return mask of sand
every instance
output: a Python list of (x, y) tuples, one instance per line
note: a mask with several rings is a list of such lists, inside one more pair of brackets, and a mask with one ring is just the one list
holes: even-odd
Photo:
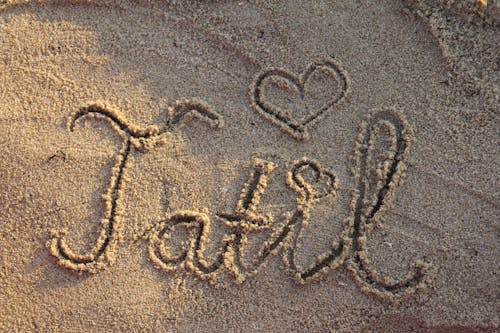
[(7, 332), (151, 332), (497, 332), (499, 323), (499, 149), (499, 36), (500, 8), (496, 1), (170, 1), (0, 0), (0, 225), (0, 330)]

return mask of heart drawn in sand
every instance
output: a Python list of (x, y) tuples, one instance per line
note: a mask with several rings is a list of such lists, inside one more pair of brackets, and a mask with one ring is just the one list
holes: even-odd
[(347, 96), (349, 88), (349, 78), (339, 63), (331, 57), (320, 59), (314, 62), (300, 75), (296, 75), (286, 70), (278, 68), (268, 68), (259, 74), (251, 87), (250, 96), (252, 107), (267, 119), (297, 140), (308, 140), (310, 136), (308, 126), (315, 122), (325, 113), (330, 110)]

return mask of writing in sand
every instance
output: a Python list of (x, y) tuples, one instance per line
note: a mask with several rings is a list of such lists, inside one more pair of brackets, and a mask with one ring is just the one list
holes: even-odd
[[(197, 276), (216, 284), (222, 270), (230, 272), (236, 282), (240, 283), (259, 272), (269, 257), (281, 253), (287, 268), (295, 281), (300, 284), (319, 279), (333, 269), (344, 267), (349, 270), (362, 291), (391, 300), (410, 294), (426, 286), (430, 264), (422, 260), (416, 261), (404, 277), (396, 280), (379, 272), (370, 262), (368, 248), (369, 236), (382, 222), (381, 214), (388, 208), (403, 177), (409, 144), (409, 127), (402, 114), (396, 110), (386, 109), (370, 113), (359, 127), (359, 134), (354, 146), (353, 173), (355, 181), (349, 215), (342, 231), (326, 251), (304, 266), (297, 263), (297, 244), (302, 232), (314, 221), (311, 217), (316, 204), (322, 200), (335, 198), (339, 181), (334, 172), (325, 169), (314, 159), (304, 157), (294, 162), (284, 180), (295, 196), (294, 208), (284, 214), (280, 222), (273, 215), (260, 213), (259, 206), (277, 165), (272, 161), (258, 158), (253, 158), (253, 167), (246, 182), (242, 186), (240, 197), (232, 212), (212, 214), (207, 211), (177, 211), (170, 213), (150, 230), (148, 236), (150, 258), (157, 267), (169, 272), (184, 269), (192, 271)], [(122, 195), (130, 153), (134, 149), (146, 152), (165, 142), (169, 133), (182, 123), (191, 120), (198, 120), (216, 128), (223, 127), (223, 117), (203, 102), (195, 100), (179, 100), (169, 108), (166, 122), (162, 127), (152, 126), (140, 128), (132, 124), (113, 108), (98, 103), (81, 108), (67, 123), (71, 132), (83, 120), (96, 119), (107, 121), (122, 139), (121, 150), (117, 153), (106, 193), (102, 196), (105, 204), (99, 235), (92, 249), (86, 253), (75, 253), (64, 237), (68, 230), (55, 230), (48, 244), (51, 252), (62, 266), (73, 270), (95, 273), (114, 263), (122, 233), (124, 207)], [(252, 86), (251, 100), (253, 108), (296, 140), (309, 140), (307, 125), (342, 99), (348, 91), (347, 75), (335, 61), (323, 59), (311, 65), (300, 77), (274, 68), (260, 74)], [(261, 95), (262, 83), (268, 76), (292, 82), (302, 92), (305, 84), (319, 70), (336, 77), (341, 91), (319, 111), (298, 121), (270, 103), (265, 103)], [(223, 223), (228, 231), (215, 254), (207, 255), (207, 248), (211, 243), (210, 230)], [(267, 238), (257, 251), (245, 251), (250, 241), (250, 234), (266, 232)], [(184, 230), (188, 240), (180, 244), (171, 242), (171, 236), (176, 231)]]

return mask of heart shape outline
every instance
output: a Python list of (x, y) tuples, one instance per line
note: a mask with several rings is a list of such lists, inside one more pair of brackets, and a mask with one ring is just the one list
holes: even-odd
[[(250, 93), (250, 104), (261, 115), (283, 131), (297, 140), (308, 141), (310, 137), (308, 126), (315, 122), (330, 109), (344, 99), (348, 95), (350, 88), (350, 81), (347, 73), (338, 61), (331, 57), (322, 57), (310, 64), (299, 76), (281, 68), (270, 67), (258, 74), (251, 86)], [(262, 99), (262, 83), (268, 78), (273, 77), (277, 77), (286, 81), (294, 85), (298, 89), (301, 99), (304, 100), (305, 96), (305, 85), (313, 73), (321, 69), (325, 69), (332, 73), (337, 81), (340, 88), (340, 93), (323, 105), (320, 109), (301, 119), (297, 119), (292, 116), (287, 114), (274, 105)]]

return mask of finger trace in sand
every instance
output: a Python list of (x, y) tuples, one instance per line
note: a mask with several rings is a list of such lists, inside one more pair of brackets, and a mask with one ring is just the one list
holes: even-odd
[(121, 240), (122, 218), (124, 208), (121, 202), (122, 193), (127, 179), (125, 173), (128, 160), (132, 148), (145, 152), (165, 142), (168, 131), (172, 130), (185, 121), (195, 118), (207, 123), (213, 127), (219, 127), (223, 125), (223, 118), (201, 101), (181, 100), (175, 103), (173, 107), (169, 107), (168, 115), (164, 126), (160, 128), (153, 126), (143, 129), (131, 124), (116, 110), (104, 104), (92, 104), (79, 110), (68, 122), (69, 129), (72, 133), (78, 120), (83, 119), (101, 118), (107, 121), (122, 137), (122, 147), (116, 157), (116, 161), (112, 171), (107, 191), (102, 197), (106, 208), (101, 222), (102, 228), (98, 238), (92, 250), (84, 254), (78, 254), (71, 250), (64, 237), (66, 230), (54, 230), (52, 240), (48, 242), (51, 254), (58, 258), (60, 265), (79, 271), (85, 271), (94, 273), (106, 267), (115, 261), (117, 243)]
[[(315, 161), (305, 157), (295, 163), (286, 176), (286, 185), (296, 193), (296, 209), (286, 213), (284, 219), (272, 228), (273, 216), (259, 214), (258, 207), (276, 165), (272, 162), (256, 158), (248, 180), (244, 185), (233, 214), (216, 214), (232, 231), (226, 235), (212, 263), (205, 255), (205, 250), (211, 241), (209, 235), (213, 225), (208, 211), (179, 211), (169, 215), (154, 228), (149, 237), (149, 252), (153, 263), (167, 271), (188, 268), (204, 279), (216, 282), (220, 275), (219, 271), (226, 267), (240, 283), (257, 273), (269, 257), (283, 250), (285, 263), (298, 283), (304, 283), (318, 278), (330, 270), (342, 266), (350, 253), (352, 257), (348, 264), (362, 290), (391, 299), (397, 296), (407, 295), (424, 286), (429, 264), (422, 261), (416, 262), (414, 271), (399, 281), (383, 276), (372, 267), (368, 258), (367, 237), (377, 225), (382, 223), (381, 213), (387, 210), (404, 173), (410, 134), (406, 120), (396, 111), (385, 110), (372, 113), (361, 125), (353, 157), (353, 174), (358, 185), (352, 200), (352, 216), (344, 225), (344, 230), (328, 251), (321, 254), (306, 268), (300, 267), (295, 260), (298, 240), (303, 229), (310, 225), (310, 211), (318, 201), (330, 196), (334, 198), (338, 186), (335, 174), (323, 168)], [(162, 127), (151, 126), (144, 129), (134, 126), (117, 111), (105, 105), (95, 104), (80, 109), (68, 122), (69, 131), (74, 131), (77, 122), (81, 119), (103, 118), (123, 137), (122, 147), (117, 156), (107, 192), (103, 197), (106, 209), (100, 234), (92, 250), (85, 254), (78, 254), (71, 250), (64, 238), (65, 231), (56, 231), (49, 245), (51, 252), (62, 266), (79, 271), (96, 272), (114, 262), (117, 245), (121, 238), (123, 206), (120, 202), (124, 187), (126, 165), (132, 148), (142, 151), (147, 151), (165, 141), (165, 134), (191, 118), (199, 119), (216, 128), (223, 125), (223, 118), (200, 101), (180, 100), (168, 109), (167, 119)], [(253, 258), (243, 261), (244, 248), (249, 242), (248, 233), (270, 230), (270, 235)], [(165, 242), (175, 228), (186, 228), (190, 234), (188, 241), (184, 243), (181, 254), (175, 256)], [(306, 172), (313, 172), (316, 185), (324, 182), (322, 194), (317, 191), (314, 184), (308, 183), (302, 175)]]
[[(347, 73), (338, 61), (330, 57), (323, 57), (310, 64), (302, 74), (298, 75), (283, 69), (279, 68), (270, 67), (259, 73), (250, 88), (250, 103), (253, 108), (266, 119), (278, 127), (284, 132), (297, 140), (310, 140), (310, 135), (308, 126), (319, 120), (322, 115), (331, 110), (343, 100), (349, 94), (350, 86), (350, 80)], [(263, 94), (265, 89), (262, 85), (266, 81), (273, 78), (283, 80), (296, 88), (302, 100), (305, 98), (305, 87), (312, 75), (319, 71), (326, 73), (337, 82), (337, 87), (338, 91), (333, 92), (333, 97), (317, 110), (311, 110), (304, 117), (299, 118), (288, 110), (283, 109), (266, 100)]]
[[(367, 238), (376, 226), (382, 223), (381, 213), (388, 209), (393, 198), (395, 188), (401, 183), (405, 168), (405, 162), (407, 158), (410, 135), (407, 123), (400, 113), (390, 110), (382, 110), (371, 115), (362, 124), (355, 148), (354, 159), (354, 175), (357, 182), (357, 197), (353, 198), (353, 217), (351, 231), (353, 259), (349, 263), (349, 267), (362, 289), (381, 296), (401, 296), (412, 293), (418, 288), (424, 287), (426, 274), (431, 266), (420, 259), (414, 266), (413, 272), (409, 272), (405, 277), (397, 281), (392, 278), (384, 276), (373, 268), (368, 258)], [(375, 149), (377, 135), (382, 127), (385, 127), (390, 135), (390, 148), (383, 161), (375, 165), (373, 153)], [(377, 190), (370, 196), (370, 185)], [(377, 180), (374, 185), (372, 180)]]
[[(286, 177), (286, 183), (296, 194), (296, 208), (286, 213), (283, 221), (272, 224), (273, 216), (263, 216), (258, 213), (258, 207), (262, 195), (266, 189), (275, 165), (272, 161), (256, 159), (248, 180), (244, 185), (234, 212), (229, 214), (215, 214), (233, 230), (225, 236), (214, 263), (208, 267), (204, 257), (205, 249), (210, 242), (208, 231), (212, 225), (208, 212), (182, 211), (167, 218), (151, 236), (149, 249), (151, 258), (160, 268), (170, 271), (185, 267), (192, 270), (201, 278), (216, 282), (220, 275), (219, 271), (226, 267), (239, 283), (256, 274), (265, 264), (268, 257), (283, 250), (284, 260), (295, 281), (301, 284), (318, 279), (330, 270), (341, 266), (351, 257), (346, 265), (363, 291), (379, 296), (387, 300), (397, 300), (427, 286), (430, 264), (420, 260), (414, 264), (414, 270), (398, 281), (386, 276), (374, 269), (368, 258), (367, 236), (383, 222), (381, 214), (389, 208), (397, 187), (401, 184), (408, 152), (410, 133), (407, 122), (400, 113), (392, 110), (382, 110), (369, 115), (360, 127), (359, 137), (355, 145), (353, 174), (358, 185), (352, 199), (352, 215), (344, 224), (344, 229), (327, 251), (317, 256), (314, 262), (306, 268), (300, 267), (295, 261), (298, 240), (303, 230), (312, 222), (310, 211), (318, 201), (328, 197), (334, 198), (338, 186), (335, 174), (321, 167), (316, 161), (306, 158), (296, 161)], [(187, 228), (197, 228), (181, 257), (171, 258), (164, 242), (169, 240), (168, 232), (178, 224), (179, 218)], [(245, 249), (249, 242), (248, 233), (265, 231), (272, 231), (253, 258), (243, 260)], [(316, 183), (326, 180), (324, 194), (317, 191), (314, 184), (308, 183), (301, 175), (306, 172), (312, 172)]]

